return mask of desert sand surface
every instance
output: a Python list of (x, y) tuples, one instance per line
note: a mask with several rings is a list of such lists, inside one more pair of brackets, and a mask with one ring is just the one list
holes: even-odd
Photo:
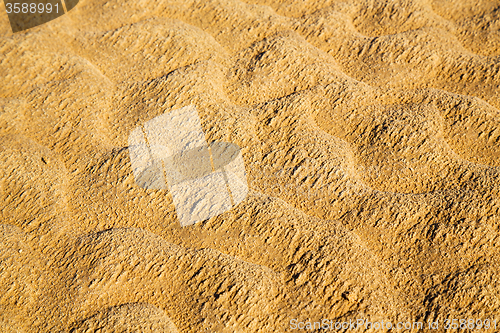
[[(303, 322), (327, 319), (342, 322), (359, 319), (389, 322), (438, 322), (443, 333), (445, 319), (497, 320), (500, 331), (500, 2), (496, 0), (149, 0), (131, 1), (81, 0), (77, 7), (55, 21), (13, 34), (2, 2), (0, 12), (0, 332), (292, 332), (291, 319)], [(130, 132), (139, 125), (166, 112), (195, 104), (208, 142), (228, 141), (241, 147), (249, 190), (245, 199), (228, 212), (190, 226), (180, 227), (170, 191), (139, 188), (133, 178), (127, 140)], [(356, 331), (383, 332), (372, 327)]]

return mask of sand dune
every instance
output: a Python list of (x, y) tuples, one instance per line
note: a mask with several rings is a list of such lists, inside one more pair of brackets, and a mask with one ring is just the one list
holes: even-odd
[[(290, 319), (317, 321), (326, 318), (341, 322), (362, 318), (395, 322), (458, 319), (495, 319), (500, 310), (499, 292), (500, 152), (500, 1), (377, 0), (340, 1), (237, 0), (81, 1), (70, 13), (39, 27), (12, 35), (6, 14), (0, 15), (0, 219), (0, 332), (290, 332)], [(128, 135), (134, 128), (163, 113), (189, 105), (196, 105), (207, 140), (232, 142), (241, 147), (250, 191), (246, 199), (227, 213), (181, 229), (169, 190), (142, 189), (135, 183), (128, 150)]]

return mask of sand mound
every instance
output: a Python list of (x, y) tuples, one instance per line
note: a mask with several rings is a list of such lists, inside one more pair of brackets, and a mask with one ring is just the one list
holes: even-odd
[(166, 317), (163, 311), (151, 305), (137, 304), (127, 304), (122, 306), (111, 308), (96, 315), (86, 320), (75, 329), (74, 332), (94, 332), (98, 330), (101, 332), (154, 332), (177, 333), (178, 331), (168, 317)]
[[(290, 332), (290, 321), (347, 320), (426, 321), (453, 318), (495, 319), (500, 310), (499, 293), (500, 149), (500, 0), (399, 0), (393, 1), (289, 0), (193, 0), (93, 1), (81, 0), (77, 7), (58, 19), (21, 33), (11, 34), (6, 15), (0, 18), (0, 179), (0, 330), (7, 332)], [(196, 105), (207, 140), (233, 142), (241, 148), (249, 187), (248, 197), (233, 209), (207, 221), (180, 228), (170, 191), (143, 189), (135, 183), (127, 145), (130, 131), (161, 114), (189, 105)]]

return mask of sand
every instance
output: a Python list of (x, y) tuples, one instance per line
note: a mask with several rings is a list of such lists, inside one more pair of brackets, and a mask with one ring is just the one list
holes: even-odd
[[(500, 0), (303, 0), (203, 0), (80, 1), (77, 7), (55, 21), (12, 35), (4, 7), (0, 4), (0, 218), (0, 332), (292, 332), (290, 321), (346, 321), (360, 319), (389, 322), (439, 321), (442, 332), (446, 319), (495, 319), (500, 322), (500, 232)], [(137, 126), (165, 113), (191, 104), (197, 107), (207, 141), (227, 141), (240, 146), (250, 190), (245, 200), (222, 215), (181, 228), (169, 190), (142, 189), (135, 183), (128, 151), (127, 135)]]

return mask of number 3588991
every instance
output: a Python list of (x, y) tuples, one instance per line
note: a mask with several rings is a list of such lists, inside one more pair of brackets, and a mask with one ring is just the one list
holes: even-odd
[(59, 9), (59, 4), (56, 3), (54, 6), (50, 3), (6, 3), (6, 10), (8, 14), (13, 13), (27, 13), (25, 14), (32, 13), (30, 14), (39, 13), (53, 13), (51, 12), (59, 13), (60, 7)]
[(64, 15), (74, 8), (78, 4), (79, 0), (3, 0), (5, 5), (6, 10), (13, 33), (20, 32), (41, 25), (58, 18)]

